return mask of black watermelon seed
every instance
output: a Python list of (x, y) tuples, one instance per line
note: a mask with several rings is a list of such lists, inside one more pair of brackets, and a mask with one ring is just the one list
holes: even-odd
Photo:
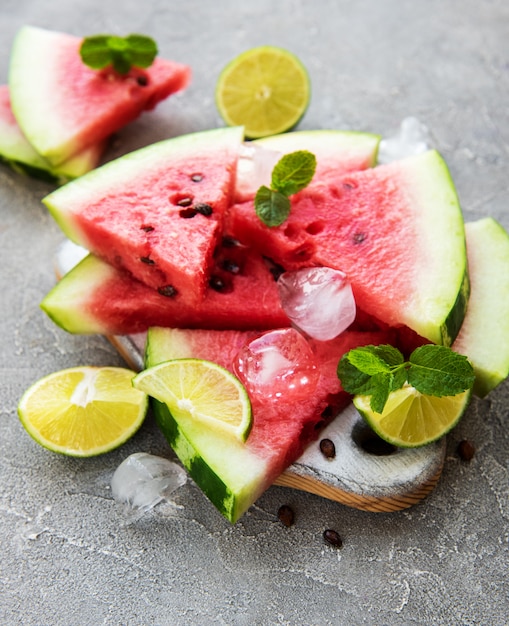
[(353, 236), (353, 243), (356, 244), (362, 243), (366, 238), (366, 235), (363, 233), (358, 232), (360, 233), (355, 233)]
[(475, 448), (471, 441), (463, 440), (459, 442), (457, 448), (457, 452), (462, 461), (470, 462), (474, 456), (475, 452)]
[(137, 80), (138, 85), (143, 86), (147, 86), (148, 82), (148, 80), (147, 76), (143, 75), (139, 75), (141, 76), (138, 76), (136, 80)]
[(225, 291), (227, 287), (226, 283), (225, 282), (221, 277), (216, 275), (212, 275), (209, 280), (209, 286), (216, 291), (221, 292)]
[(323, 539), (329, 544), (337, 548), (341, 548), (343, 544), (342, 540), (339, 534), (335, 530), (331, 529), (326, 529), (323, 533)]
[(190, 197), (183, 197), (177, 201), (177, 205), (183, 207), (187, 207), (191, 205), (193, 201), (194, 200)]
[(282, 505), (278, 510), (278, 517), (281, 522), (284, 526), (289, 527), (293, 525), (295, 520), (295, 515), (293, 510), (290, 506), (286, 505)]
[(196, 173), (191, 175), (191, 180), (194, 182), (201, 182), (203, 179), (203, 175), (199, 173)]
[(197, 214), (196, 210), (192, 207), (184, 209), (183, 209), (179, 211), (179, 216), (185, 219), (189, 219), (195, 217)]
[(228, 248), (232, 248), (237, 247), (241, 245), (239, 241), (236, 239), (230, 236), (224, 236), (222, 239), (222, 246)]
[(213, 213), (213, 209), (211, 205), (204, 203), (198, 203), (194, 205), (194, 207), (195, 211), (205, 216), (209, 216)]
[(156, 262), (149, 257), (147, 257), (143, 256), (145, 257), (140, 257), (140, 261), (148, 265), (154, 265), (155, 263)]
[(157, 291), (162, 295), (166, 297), (172, 298), (176, 296), (178, 292), (174, 286), (170, 284), (160, 287), (159, 287)]
[(150, 232), (154, 230), (154, 227), (149, 225), (142, 225), (140, 228), (146, 232)]
[(229, 259), (224, 259), (221, 265), (224, 270), (230, 273), (234, 274), (238, 274), (240, 271), (240, 267), (236, 262)]
[(320, 442), (319, 446), (322, 453), (326, 458), (331, 459), (335, 458), (336, 452), (335, 445), (333, 441), (327, 438), (323, 438)]

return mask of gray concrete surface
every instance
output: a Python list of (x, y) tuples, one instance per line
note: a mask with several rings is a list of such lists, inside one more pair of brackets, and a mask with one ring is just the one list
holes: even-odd
[[(63, 237), (39, 200), (52, 188), (0, 168), (0, 256), (1, 260), (0, 341), (0, 451), (1, 497), (0, 623), (7, 625), (206, 625), (453, 624), (501, 626), (509, 622), (508, 579), (508, 419), (509, 385), (506, 381), (484, 401), (475, 401), (458, 427), (449, 436), (445, 468), (437, 488), (424, 502), (404, 512), (389, 514), (363, 513), (317, 497), (273, 486), (234, 527), (221, 518), (192, 484), (179, 493), (180, 508), (163, 506), (135, 524), (126, 525), (108, 490), (110, 474), (128, 454), (141, 450), (164, 455), (169, 450), (151, 418), (125, 447), (94, 460), (76, 460), (56, 456), (38, 447), (20, 426), (15, 405), (26, 387), (44, 374), (77, 364), (122, 364), (114, 350), (100, 337), (71, 337), (53, 326), (37, 306), (53, 283), (52, 258)], [(430, 128), (433, 142), (449, 163), (467, 220), (491, 214), (509, 229), (509, 4), (504, 0), (361, 0), (197, 1), (70, 0), (54, 3), (37, 0), (2, 0), (0, 7), (0, 82), (6, 82), (10, 47), (17, 29), (25, 23), (80, 34), (141, 31), (155, 37), (162, 55), (191, 64), (195, 73), (191, 87), (120, 133), (110, 157), (157, 139), (221, 124), (214, 105), (214, 84), (223, 65), (242, 50), (263, 43), (282, 45), (298, 54), (309, 69), (313, 85), (313, 99), (300, 128), (345, 128), (392, 134), (405, 116), (415, 115)], [(277, 508), (285, 502), (296, 510), (296, 525), (286, 529), (276, 519)], [(469, 464), (459, 460), (455, 450), (462, 437), (476, 444), (476, 455)], [(333, 527), (342, 535), (344, 544), (340, 552), (322, 543), (322, 530)]]

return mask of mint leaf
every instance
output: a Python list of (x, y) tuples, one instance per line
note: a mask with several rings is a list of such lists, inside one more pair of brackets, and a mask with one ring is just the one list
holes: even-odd
[(123, 75), (127, 74), (132, 66), (146, 68), (152, 64), (158, 52), (155, 42), (149, 37), (143, 35), (133, 34), (124, 38), (114, 35), (96, 35), (84, 38), (80, 48), (80, 55), (84, 64), (94, 69), (102, 69), (110, 65), (119, 73)]
[(254, 202), (256, 214), (264, 224), (270, 227), (279, 226), (288, 218), (291, 209), (290, 196), (305, 188), (313, 177), (316, 167), (316, 157), (310, 152), (303, 150), (284, 155), (273, 168), (271, 184), (271, 188), (264, 186), (260, 187), (256, 193)]
[(379, 373), (372, 377), (371, 386), (372, 384), (372, 393), (367, 395), (371, 395), (370, 400), (370, 406), (372, 410), (378, 413), (382, 413), (388, 398), (389, 394), (393, 389), (394, 376), (389, 373)]
[(404, 363), (403, 355), (396, 349), (389, 345), (371, 346), (363, 346), (350, 351), (348, 354), (348, 359), (357, 369), (364, 373), (372, 376), (381, 373), (387, 373), (392, 371), (392, 367), (400, 365)]
[(460, 393), (472, 387), (475, 377), (473, 368), (466, 357), (455, 352), (449, 348), (442, 346), (430, 344), (419, 347), (409, 357), (408, 382), (421, 393), (434, 396), (452, 396)]
[(287, 196), (292, 195), (300, 191), (309, 185), (314, 175), (316, 168), (316, 156), (307, 150), (302, 150), (284, 155), (275, 166), (272, 173), (271, 187)]
[(111, 63), (111, 58), (107, 35), (97, 35), (85, 38), (82, 43), (80, 49), (80, 53), (82, 62), (93, 69), (102, 69)]
[(272, 227), (281, 225), (287, 218), (290, 212), (291, 207), (289, 198), (278, 191), (270, 189), (265, 186), (261, 186), (257, 192), (255, 198), (255, 210), (257, 215), (267, 226)]

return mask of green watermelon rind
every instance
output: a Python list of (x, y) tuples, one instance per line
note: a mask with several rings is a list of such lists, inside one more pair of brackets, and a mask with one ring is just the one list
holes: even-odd
[(192, 157), (205, 146), (212, 147), (220, 140), (224, 142), (230, 141), (232, 145), (243, 143), (244, 131), (242, 127), (232, 127), (201, 131), (166, 139), (136, 150), (109, 162), (47, 195), (42, 201), (66, 236), (76, 243), (88, 247), (86, 235), (78, 227), (72, 208), (81, 202), (89, 202), (106, 194), (112, 194), (124, 184), (136, 179), (143, 172), (150, 171), (150, 168), (166, 161), (170, 164), (173, 157), (180, 161)]
[(376, 165), (381, 136), (373, 133), (358, 131), (349, 131), (320, 129), (318, 130), (304, 130), (272, 136), (254, 140), (253, 143), (262, 147), (284, 153), (305, 149), (315, 153), (323, 153), (330, 147), (333, 154), (337, 152), (339, 146), (352, 156), (356, 155), (366, 159), (366, 166), (371, 167)]
[(466, 222), (465, 227), (472, 285), (472, 295), (462, 327), (452, 346), (454, 350), (466, 356), (472, 363), (476, 377), (473, 390), (477, 396), (484, 397), (509, 376), (509, 234), (498, 221), (490, 217), (486, 217), (474, 222)]

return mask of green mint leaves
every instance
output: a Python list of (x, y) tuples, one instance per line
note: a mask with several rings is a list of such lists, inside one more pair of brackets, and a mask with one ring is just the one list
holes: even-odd
[(94, 69), (102, 69), (110, 65), (120, 74), (124, 75), (128, 73), (132, 66), (147, 68), (152, 64), (158, 52), (156, 43), (149, 37), (137, 34), (132, 34), (124, 38), (113, 35), (98, 35), (87, 37), (83, 40), (80, 49), (80, 55), (84, 64)]
[(316, 169), (316, 157), (310, 152), (303, 150), (284, 155), (275, 166), (272, 172), (271, 187), (261, 186), (258, 190), (255, 197), (255, 210), (257, 215), (264, 224), (270, 227), (280, 226), (288, 218), (291, 207), (289, 196), (299, 192), (311, 182)]
[(434, 396), (451, 396), (456, 395), (472, 387), (475, 377), (473, 369), (467, 358), (444, 346), (429, 344), (415, 349), (406, 362), (400, 351), (389, 345), (359, 347), (349, 351), (340, 360), (337, 372), (343, 388), (346, 392), (356, 395), (369, 395), (371, 409), (378, 413), (382, 412), (390, 392), (401, 388), (406, 382), (423, 394)]

